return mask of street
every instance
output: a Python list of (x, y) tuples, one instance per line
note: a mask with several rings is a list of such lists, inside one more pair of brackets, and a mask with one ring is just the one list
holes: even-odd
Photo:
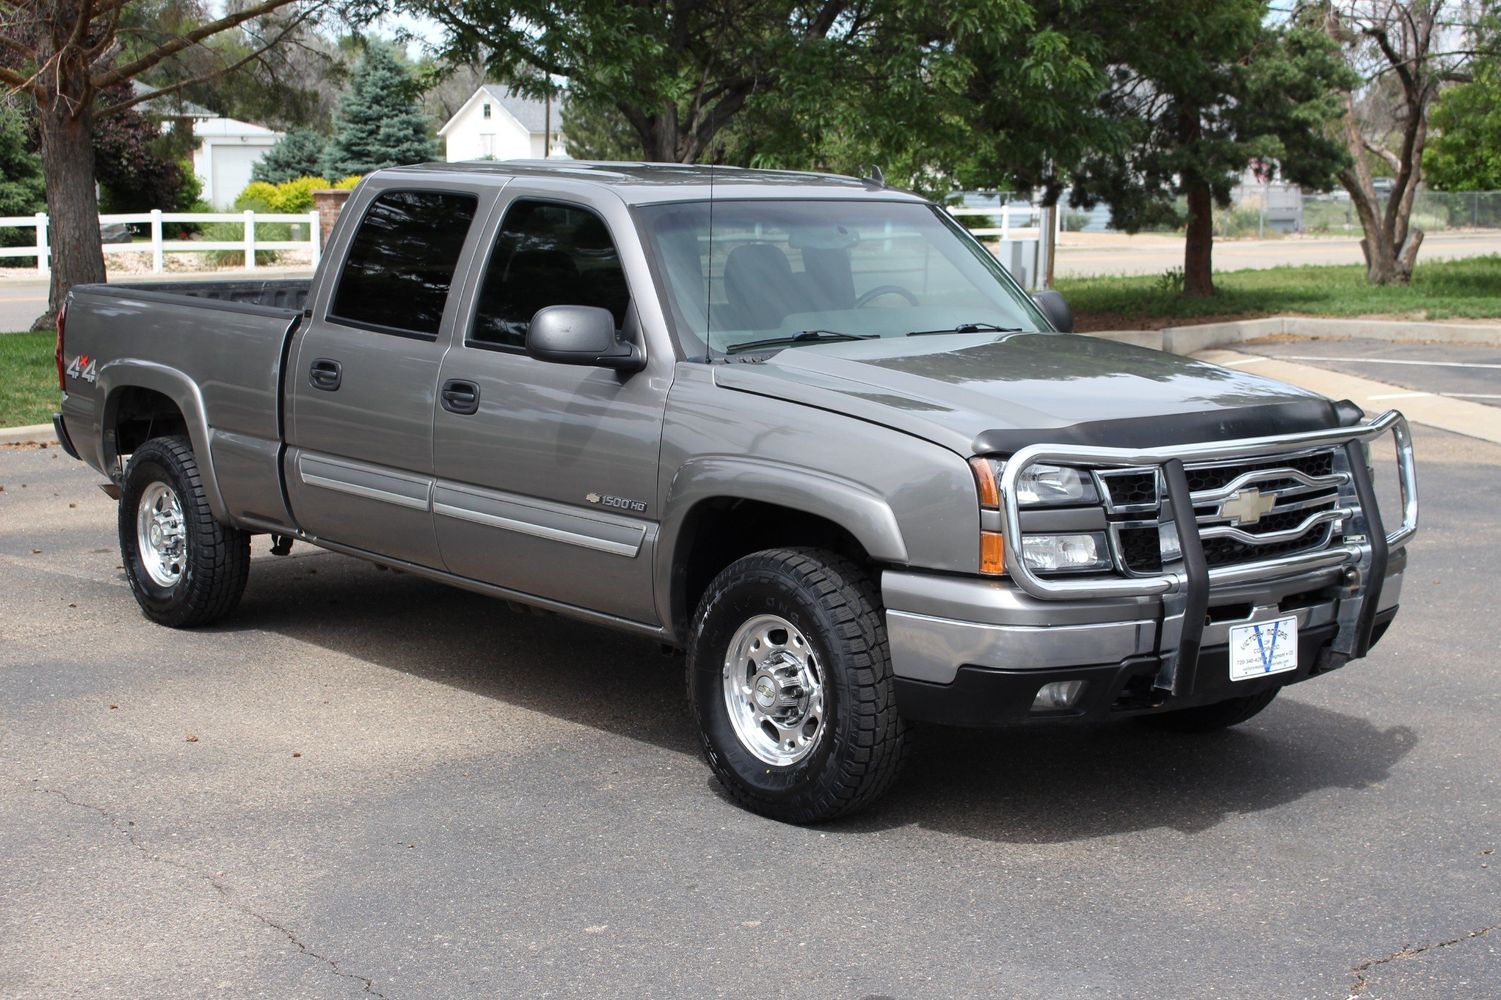
[[(1184, 239), (1180, 234), (1068, 233), (1061, 234), (1054, 272), (1060, 277), (1124, 275), (1158, 275), (1184, 265)], [(1364, 263), (1358, 235), (1342, 236), (1304, 236), (1275, 239), (1215, 239), (1212, 260), (1217, 272), (1290, 266)], [(1434, 232), (1426, 235), (1419, 258), (1419, 268), (1423, 262), (1501, 254), (1501, 231), (1481, 231)]]
[(220, 628), (175, 633), (144, 621), (123, 582), (114, 534), (115, 506), (96, 487), (99, 477), (55, 449), (0, 449), (0, 993), (7, 997), (710, 997), (1305, 998), (1393, 1000), (1494, 996), (1501, 977), (1501, 743), (1495, 567), (1501, 548), (1495, 509), (1501, 445), (1416, 426), (1424, 506), (1396, 624), (1370, 658), (1290, 690), (1244, 727), (1207, 737), (1168, 736), (1129, 723), (987, 732), (923, 728), (904, 778), (875, 808), (848, 821), (808, 830), (769, 822), (730, 805), (699, 758), (683, 691), (683, 661), (646, 642), (555, 617), (518, 614), (497, 602), (304, 546), (275, 559), (261, 537), (241, 610)]

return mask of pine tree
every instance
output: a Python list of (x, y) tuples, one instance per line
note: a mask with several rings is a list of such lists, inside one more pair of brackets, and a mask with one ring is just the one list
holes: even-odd
[(251, 180), (279, 184), (305, 176), (318, 176), (327, 150), (327, 140), (313, 129), (299, 127), (290, 129), (252, 168)]
[(366, 173), (383, 167), (427, 161), (435, 157), (435, 144), (429, 133), (429, 122), (417, 103), (416, 87), (413, 80), (388, 49), (373, 45), (352, 77), (351, 91), (341, 99), (336, 117), (335, 132), (323, 162), (323, 175), (333, 178)]
[[(0, 101), (0, 216), (28, 216), (45, 209), (44, 185), (40, 156), (28, 148), (25, 124), (22, 115), (7, 103)], [(0, 246), (20, 246), (35, 243), (34, 230), (16, 227), (0, 228)], [(13, 258), (8, 262), (13, 266), (22, 266), (35, 260)]]

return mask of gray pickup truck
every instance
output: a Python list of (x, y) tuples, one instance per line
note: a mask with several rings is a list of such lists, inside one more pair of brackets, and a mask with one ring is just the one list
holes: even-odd
[[(1134, 716), (1177, 731), (1217, 730), (1260, 712), (1282, 688), (1362, 657), (1392, 622), (1418, 510), (1407, 423), (1240, 371), (1070, 333), (1068, 309), (1054, 293), (1029, 298), (980, 244), (935, 205), (866, 179), (665, 165), (510, 162), (433, 165), (377, 171), (352, 194), (312, 282), (75, 287), (58, 324), (59, 438), (68, 452), (109, 477), (127, 577), (146, 616), (171, 627), (198, 626), (232, 612), (248, 579), (252, 535), (268, 534), (277, 553), (297, 540), (685, 648), (688, 692), (710, 766), (734, 798), (759, 813), (800, 823), (828, 819), (869, 803), (894, 781), (912, 721), (981, 726)], [(1370, 459), (1377, 440), (1399, 493), (1384, 524)]]

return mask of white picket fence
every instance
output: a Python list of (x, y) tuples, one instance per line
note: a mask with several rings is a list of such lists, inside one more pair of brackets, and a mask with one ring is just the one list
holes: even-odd
[[(100, 215), (100, 227), (116, 224), (150, 225), (150, 240), (125, 243), (104, 243), (101, 248), (105, 254), (150, 252), (153, 273), (164, 273), (166, 253), (220, 251), (240, 251), (244, 256), (244, 270), (254, 270), (256, 251), (309, 250), (315, 267), (320, 255), (320, 215), (315, 211), (302, 214), (257, 213), (249, 210), (236, 213), (183, 213), (155, 210), (145, 213)], [(0, 227), (34, 228), (36, 241), (30, 246), (0, 248), (0, 259), (35, 256), (37, 272), (44, 275), (49, 272), (48, 214), (38, 213), (34, 216), (0, 217)], [(230, 241), (170, 240), (164, 238), (164, 227), (184, 223), (231, 223), (244, 225), (243, 239)], [(257, 240), (256, 225), (270, 223), (293, 224), (307, 227), (308, 237), (300, 240)]]

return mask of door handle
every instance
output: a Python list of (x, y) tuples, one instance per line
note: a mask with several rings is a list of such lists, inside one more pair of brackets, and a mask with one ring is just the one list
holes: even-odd
[(477, 384), (463, 380), (448, 380), (443, 384), (441, 392), (441, 404), (444, 409), (459, 415), (471, 415), (476, 413), (479, 405), (480, 391)]
[(341, 365), (333, 359), (321, 358), (314, 361), (309, 371), (309, 383), (314, 388), (327, 391), (336, 391), (341, 385)]

